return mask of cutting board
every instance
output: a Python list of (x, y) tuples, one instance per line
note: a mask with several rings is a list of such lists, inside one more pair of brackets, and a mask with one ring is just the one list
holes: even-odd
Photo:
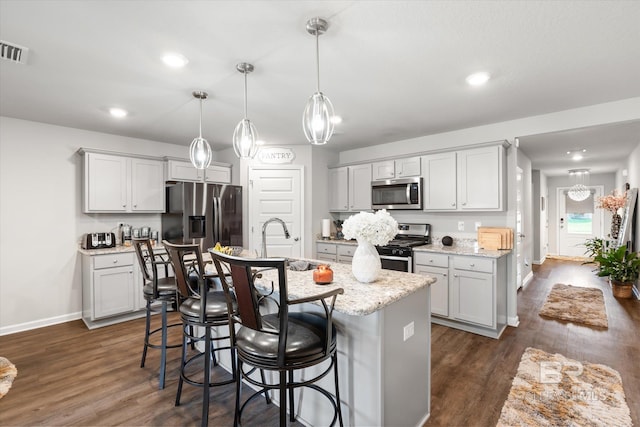
[(513, 233), (513, 229), (504, 227), (478, 227), (478, 246), (488, 250), (509, 249), (513, 249), (513, 242), (514, 238)]

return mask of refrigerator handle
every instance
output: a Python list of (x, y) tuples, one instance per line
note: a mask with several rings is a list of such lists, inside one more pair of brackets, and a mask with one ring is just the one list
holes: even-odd
[(213, 197), (213, 206), (214, 210), (213, 215), (213, 225), (214, 229), (213, 233), (214, 237), (214, 242), (216, 243), (220, 241), (221, 228), (220, 219), (220, 197)]

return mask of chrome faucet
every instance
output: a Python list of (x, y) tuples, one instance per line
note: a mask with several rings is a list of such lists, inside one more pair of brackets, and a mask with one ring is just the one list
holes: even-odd
[(285, 238), (288, 239), (290, 238), (290, 234), (285, 223), (281, 218), (273, 217), (264, 222), (262, 229), (262, 249), (261, 258), (267, 258), (266, 239), (266, 228), (269, 223), (273, 222), (277, 222), (281, 224), (283, 228)]

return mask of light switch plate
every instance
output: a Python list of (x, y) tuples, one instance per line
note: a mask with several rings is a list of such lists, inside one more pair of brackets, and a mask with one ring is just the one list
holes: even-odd
[(476, 223), (475, 221), (475, 230), (477, 231), (481, 226), (481, 222), (477, 221)]
[(464, 231), (465, 227), (464, 221), (459, 221), (458, 224), (458, 231)]

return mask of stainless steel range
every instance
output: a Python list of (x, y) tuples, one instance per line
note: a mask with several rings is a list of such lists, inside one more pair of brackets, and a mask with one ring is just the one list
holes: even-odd
[(430, 224), (408, 224), (404, 223), (398, 225), (398, 233), (393, 240), (386, 245), (377, 247), (382, 263), (382, 268), (400, 271), (412, 272), (413, 266), (412, 259), (413, 247), (431, 243), (431, 238), (430, 234), (431, 228)]

